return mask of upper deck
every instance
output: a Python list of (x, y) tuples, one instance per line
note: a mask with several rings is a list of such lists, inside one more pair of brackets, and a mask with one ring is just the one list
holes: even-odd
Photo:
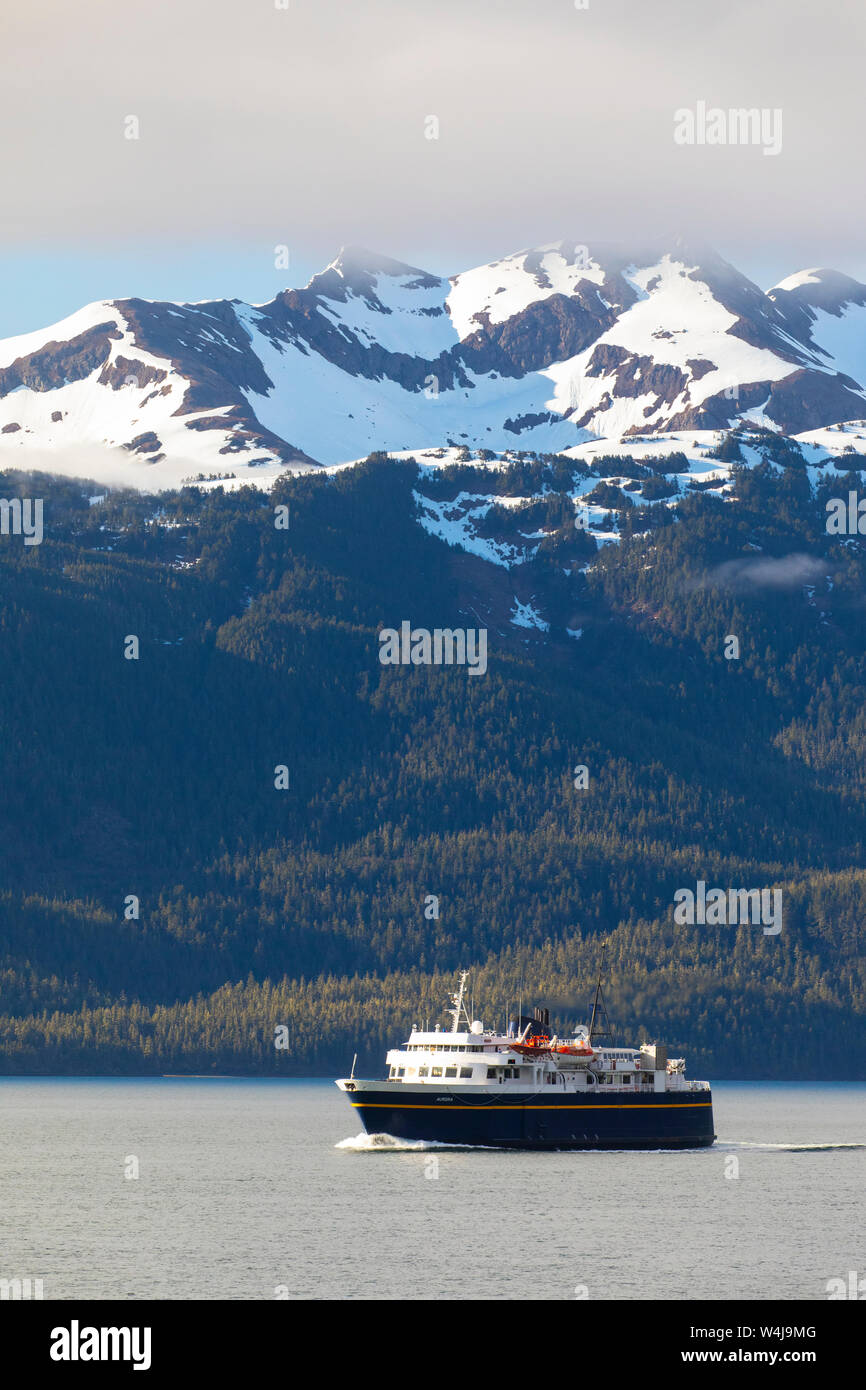
[[(413, 1031), (405, 1045), (387, 1052), (388, 1080), (411, 1086), (504, 1087), (513, 1090), (551, 1086), (572, 1091), (584, 1091), (603, 1086), (605, 1092), (690, 1091), (710, 1089), (708, 1082), (686, 1080), (684, 1059), (667, 1059), (663, 1050), (646, 1043), (639, 1048), (603, 1047), (589, 1048), (583, 1036), (570, 1040), (547, 1039), (532, 1048), (515, 1036), (485, 1031), (480, 1023), (473, 1023), (468, 1031)], [(587, 1054), (556, 1049), (585, 1045)]]

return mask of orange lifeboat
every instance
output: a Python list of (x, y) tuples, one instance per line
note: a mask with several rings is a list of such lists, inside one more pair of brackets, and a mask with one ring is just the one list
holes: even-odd
[(594, 1049), (587, 1044), (582, 1044), (575, 1046), (562, 1044), (564, 1045), (558, 1045), (552, 1050), (557, 1054), (573, 1056), (582, 1056), (586, 1057), (594, 1055)]
[(535, 1036), (529, 1038), (524, 1042), (513, 1042), (509, 1043), (509, 1048), (527, 1056), (551, 1052), (551, 1045), (549, 1037)]

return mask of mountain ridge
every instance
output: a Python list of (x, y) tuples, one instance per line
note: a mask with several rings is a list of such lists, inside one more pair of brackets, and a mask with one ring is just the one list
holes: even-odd
[[(514, 447), (563, 453), (594, 440), (620, 441), (646, 434), (660, 437), (683, 430), (727, 430), (741, 420), (792, 435), (866, 418), (866, 286), (836, 270), (799, 271), (765, 292), (711, 249), (679, 241), (668, 251), (656, 244), (639, 251), (562, 241), (519, 252), (445, 278), (361, 247), (347, 246), (303, 288), (287, 288), (259, 306), (231, 298), (187, 303), (130, 298), (95, 302), (45, 330), (0, 341), (0, 466), (72, 471), (139, 487), (176, 486), (195, 470), (226, 472), (266, 485), (282, 472), (337, 466), (376, 451), (394, 452), (462, 444), (499, 453)], [(89, 467), (73, 466), (69, 458), (87, 450)]]

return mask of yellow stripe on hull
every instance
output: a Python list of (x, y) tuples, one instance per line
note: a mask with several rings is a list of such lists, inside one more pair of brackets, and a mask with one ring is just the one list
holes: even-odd
[[(531, 1110), (605, 1110), (621, 1109), (625, 1110), (671, 1108), (711, 1108), (712, 1102), (678, 1103), (659, 1102), (655, 1104), (636, 1103), (622, 1105), (618, 1104), (556, 1105), (533, 1105), (516, 1102), (509, 1105), (473, 1105), (458, 1101), (460, 1110), (514, 1110), (520, 1108)], [(398, 1102), (375, 1102), (351, 1101), (353, 1108), (378, 1108), (420, 1110), (426, 1109), (441, 1110), (441, 1104), (429, 1105), (402, 1104)]]

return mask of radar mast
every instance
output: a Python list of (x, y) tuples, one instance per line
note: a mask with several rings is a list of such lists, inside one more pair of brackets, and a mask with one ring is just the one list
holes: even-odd
[(459, 1032), (460, 1015), (464, 1010), (463, 1001), (466, 981), (468, 977), (468, 971), (462, 971), (460, 975), (458, 991), (450, 996), (454, 1008), (450, 1011), (453, 1022), (452, 1032), (456, 1033)]

